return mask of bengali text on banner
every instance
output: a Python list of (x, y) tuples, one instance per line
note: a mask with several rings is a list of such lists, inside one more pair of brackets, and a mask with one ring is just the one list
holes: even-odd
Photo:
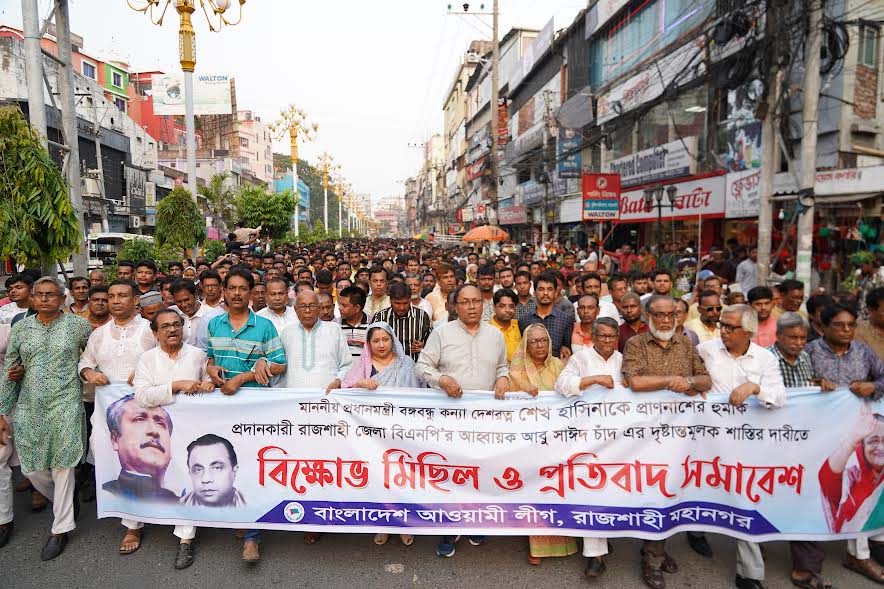
[(884, 404), (863, 401), (847, 391), (790, 390), (785, 408), (767, 410), (752, 399), (744, 406), (731, 406), (724, 395), (688, 397), (669, 392), (643, 393), (594, 387), (570, 400), (546, 391), (535, 398), (519, 393), (497, 402), (489, 392), (469, 391), (460, 399), (450, 399), (438, 390), (324, 391), (300, 389), (244, 389), (229, 398), (219, 393), (176, 397), (176, 403), (160, 408), (142, 409), (125, 384), (113, 384), (98, 390), (93, 439), (100, 517), (120, 517), (161, 524), (190, 522), (196, 526), (367, 533), (544, 535), (663, 538), (680, 531), (703, 530), (752, 540), (845, 538), (871, 534), (884, 528), (884, 503), (880, 504), (884, 461)]

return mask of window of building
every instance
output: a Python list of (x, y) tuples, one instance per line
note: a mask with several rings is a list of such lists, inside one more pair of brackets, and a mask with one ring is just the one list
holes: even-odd
[(859, 43), (858, 60), (860, 64), (872, 67), (877, 67), (879, 27), (865, 24), (860, 27), (859, 36)]
[(122, 76), (121, 74), (117, 72), (113, 72), (112, 75), (112, 83), (115, 87), (122, 88), (123, 86), (123, 81)]
[(82, 64), (82, 75), (93, 80), (97, 80), (97, 73), (95, 65), (84, 61)]
[(248, 138), (244, 137), (239, 137), (239, 141), (240, 147), (243, 147), (248, 148), (249, 146), (249, 142)]
[(244, 156), (239, 156), (239, 160), (242, 165), (249, 166), (250, 162), (249, 158)]
[(114, 98), (114, 103), (117, 108), (121, 111), (125, 113), (126, 111), (126, 102), (124, 99), (117, 97)]

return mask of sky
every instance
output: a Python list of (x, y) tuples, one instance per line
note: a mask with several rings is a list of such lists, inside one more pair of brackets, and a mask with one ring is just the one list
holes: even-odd
[[(447, 15), (448, 0), (390, 0), (383, 2), (348, 0), (303, 2), (296, 0), (247, 0), (241, 24), (210, 33), (204, 14), (198, 10), (193, 16), (197, 45), (197, 73), (227, 73), (235, 77), (238, 108), (252, 110), (266, 122), (278, 119), (280, 109), (292, 103), (307, 112), (308, 120), (320, 125), (315, 142), (300, 145), (300, 156), (311, 161), (322, 151), (331, 153), (357, 192), (371, 194), (373, 199), (404, 193), (402, 181), (418, 171), (423, 153), (416, 147), (442, 128), (442, 103), (470, 40), (491, 37), (491, 17)], [(162, 26), (152, 25), (147, 16), (129, 9), (126, 0), (69, 0), (73, 32), (84, 37), (84, 52), (106, 58), (112, 57), (129, 62), (133, 71), (152, 69), (179, 71), (177, 42), (178, 20), (173, 1)], [(556, 29), (567, 28), (587, 0), (500, 0), (500, 38), (513, 26), (541, 29), (552, 16)], [(21, 28), (21, 0), (0, 0), (0, 23)], [(38, 0), (42, 20), (47, 15), (52, 0)], [(288, 153), (288, 140), (273, 146), (275, 152)], [(480, 10), (480, 2), (470, 3), (470, 11)], [(238, 14), (235, 0), (231, 0), (233, 17)], [(490, 11), (491, 0), (486, 1), (484, 11)], [(144, 4), (144, 0), (129, 0), (134, 4)]]

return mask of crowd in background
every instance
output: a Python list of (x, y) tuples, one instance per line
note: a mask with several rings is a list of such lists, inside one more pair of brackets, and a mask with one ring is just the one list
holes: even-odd
[[(0, 307), (0, 355), (6, 355), (0, 395), (0, 505), (0, 547), (13, 537), (12, 466), (18, 458), (25, 478), (16, 487), (32, 493), (32, 509), (43, 509), (51, 501), (55, 520), (41, 556), (48, 560), (62, 554), (82, 503), (96, 498), (94, 471), (86, 459), (95, 387), (117, 381), (132, 384), (131, 403), (122, 407), (110, 434), (116, 444), (133, 434), (128, 411), (173, 404), (176, 396), (220, 390), (228, 396), (251, 387), (318, 387), (327, 393), (343, 388), (365, 389), (431, 387), (455, 399), (474, 389), (504, 400), (509, 392), (556, 391), (564, 396), (599, 395), (616, 387), (692, 396), (723, 392), (734, 406), (751, 402), (772, 410), (788, 410), (789, 387), (847, 388), (856, 396), (877, 401), (884, 393), (884, 270), (873, 260), (861, 268), (857, 290), (828, 293), (814, 285), (807, 298), (805, 285), (782, 273), (773, 287), (758, 283), (755, 248), (720, 244), (700, 260), (690, 244), (662, 244), (659, 256), (625, 246), (611, 252), (594, 244), (584, 249), (504, 244), (485, 249), (407, 240), (346, 240), (306, 246), (256, 247), (256, 229), (233, 234), (226, 253), (216, 259), (184, 259), (160, 267), (152, 260), (128, 261), (62, 282), (27, 269), (7, 279), (8, 297)], [(603, 576), (610, 544), (605, 538), (529, 537), (529, 562), (583, 552), (587, 580)], [(884, 536), (848, 542), (844, 566), (884, 585)], [(643, 542), (640, 577), (649, 588), (662, 589), (678, 567), (662, 541)], [(822, 587), (822, 550), (816, 542), (792, 542), (792, 582), (801, 587)], [(766, 572), (759, 544), (737, 541), (735, 586), (742, 588), (761, 587)], [(857, 513), (849, 505), (866, 500), (884, 478), (878, 475), (867, 495), (834, 497), (828, 507), (831, 521), (846, 532)], [(134, 457), (122, 468), (131, 475), (101, 489), (114, 494), (149, 493), (137, 477), (153, 468)], [(179, 524), (175, 568), (192, 565), (196, 528)], [(124, 519), (119, 553), (129, 555), (141, 546), (143, 523)], [(260, 559), (261, 532), (244, 529), (242, 559), (253, 564)], [(686, 540), (698, 554), (713, 556), (704, 534), (689, 533)], [(442, 537), (435, 552), (442, 557), (454, 556), (457, 537)], [(830, 457), (832, 486), (840, 486), (846, 468)], [(314, 544), (321, 534), (307, 533), (303, 541)], [(473, 546), (485, 543), (486, 537), (470, 537)], [(381, 545), (389, 539), (380, 533), (373, 540)], [(884, 461), (873, 466), (884, 476)], [(866, 435), (879, 435), (874, 424)]]

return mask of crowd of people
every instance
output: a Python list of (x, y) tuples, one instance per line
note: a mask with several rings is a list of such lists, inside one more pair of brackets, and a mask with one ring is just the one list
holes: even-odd
[[(160, 442), (156, 430), (170, 427), (160, 419), (144, 419), (144, 410), (174, 403), (176, 397), (219, 390), (226, 396), (255, 387), (318, 387), (322, 390), (430, 387), (454, 399), (474, 389), (504, 400), (509, 392), (556, 391), (566, 397), (601, 394), (616, 387), (691, 396), (723, 392), (735, 406), (753, 401), (768, 409), (787, 407), (789, 387), (847, 388), (858, 397), (876, 400), (884, 395), (884, 289), (873, 282), (859, 292), (805, 295), (805, 285), (792, 279), (768, 288), (754, 279), (754, 249), (737, 254), (718, 246), (685, 285), (681, 255), (667, 249), (671, 259), (650, 264), (626, 246), (612, 253), (597, 247), (549, 255), (547, 248), (506, 248), (488, 253), (407, 240), (350, 240), (262, 251), (235, 243), (218, 259), (184, 259), (159, 269), (153, 260), (119, 261), (112, 280), (101, 270), (63, 282), (27, 269), (7, 279), (8, 298), (0, 308), (0, 354), (6, 356), (0, 386), (0, 479), (0, 547), (13, 537), (13, 473), (10, 467), (18, 461), (25, 476), (16, 489), (30, 492), (34, 511), (52, 504), (54, 520), (40, 558), (49, 561), (63, 552), (82, 503), (95, 500), (94, 468), (85, 460), (96, 386), (128, 381), (136, 402), (120, 404), (108, 426), (124, 472), (102, 490), (122, 496), (150, 494), (141, 475), (155, 467), (126, 446)], [(586, 579), (603, 577), (610, 548), (607, 538), (529, 537), (529, 563), (583, 552)], [(848, 541), (844, 566), (884, 585), (884, 536)], [(641, 577), (648, 588), (662, 589), (678, 567), (663, 541), (644, 541), (641, 553)], [(822, 552), (817, 542), (792, 542), (792, 582), (800, 587), (822, 588)], [(761, 588), (766, 572), (759, 544), (737, 541), (736, 587)], [(173, 565), (181, 570), (194, 562), (195, 527), (179, 524), (172, 533), (180, 540)], [(121, 555), (140, 549), (143, 523), (124, 519)], [(243, 561), (260, 561), (260, 530), (240, 531)], [(699, 554), (712, 558), (713, 550), (703, 533), (688, 533), (687, 542)], [(884, 460), (868, 457), (877, 475), (865, 497), (847, 497), (846, 503), (865, 500), (884, 479)], [(436, 547), (438, 557), (453, 557), (458, 537), (445, 536)], [(830, 507), (842, 525), (857, 515), (836, 498)], [(844, 464), (831, 459), (833, 481), (844, 475)], [(315, 544), (321, 534), (306, 533), (303, 541)], [(469, 537), (472, 545), (485, 544), (486, 537)], [(388, 536), (378, 533), (373, 540), (382, 545)], [(235, 505), (237, 497), (217, 498)], [(880, 436), (873, 423), (868, 435)]]

